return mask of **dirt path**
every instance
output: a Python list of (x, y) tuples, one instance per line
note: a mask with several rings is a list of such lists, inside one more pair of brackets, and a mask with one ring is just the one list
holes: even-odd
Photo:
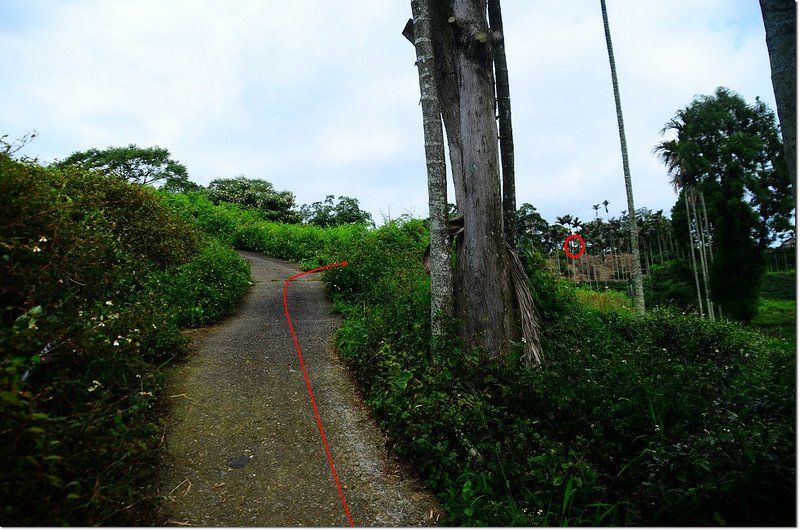
[[(294, 264), (252, 253), (242, 253), (250, 262), (255, 283), (236, 315), (215, 326), (194, 333), (195, 353), (189, 361), (172, 369), (168, 393), (172, 411), (162, 459), (161, 492), (166, 497), (162, 519), (164, 525), (230, 526), (349, 526), (348, 521), (331, 472), (283, 309), (284, 280), (300, 271)], [(357, 403), (353, 383), (328, 343), (340, 320), (332, 315), (317, 273), (294, 280), (289, 286), (288, 305), (332, 455), (354, 523), (358, 526), (430, 526), (440, 510), (434, 497), (385, 458), (384, 439), (367, 413)]]

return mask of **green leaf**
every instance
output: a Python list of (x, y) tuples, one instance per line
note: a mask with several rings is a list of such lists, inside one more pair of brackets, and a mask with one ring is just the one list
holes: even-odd
[(4, 391), (0, 391), (0, 401), (4, 401), (13, 405), (19, 405), (20, 401), (16, 394), (12, 392)]

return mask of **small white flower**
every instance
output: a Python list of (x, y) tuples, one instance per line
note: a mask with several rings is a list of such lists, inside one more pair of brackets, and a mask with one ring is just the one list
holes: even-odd
[(46, 242), (48, 241), (46, 237), (45, 236), (41, 236), (39, 239), (39, 242)]
[(112, 304), (114, 303), (110, 300), (107, 300), (105, 303), (105, 305), (110, 306), (114, 305)]
[(38, 246), (34, 246), (32, 250), (35, 253), (41, 252), (41, 250)]
[(113, 343), (114, 346), (119, 346), (120, 344), (118, 340), (115, 340)]

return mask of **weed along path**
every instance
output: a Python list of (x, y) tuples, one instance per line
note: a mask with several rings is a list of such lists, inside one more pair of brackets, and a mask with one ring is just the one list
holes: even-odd
[[(439, 508), (434, 496), (385, 457), (384, 440), (368, 413), (359, 406), (350, 376), (329, 345), (339, 321), (330, 311), (318, 273), (295, 278), (288, 286), (287, 304), (330, 453), (328, 458), (284, 309), (283, 291), (286, 280), (300, 272), (296, 265), (254, 253), (240, 253), (250, 262), (255, 283), (236, 314), (215, 326), (192, 332), (195, 352), (188, 361), (171, 369), (168, 393), (171, 410), (161, 457), (162, 524), (172, 526), (351, 526), (343, 499), (356, 526), (429, 526), (438, 518)], [(341, 495), (329, 462), (333, 461), (341, 488)]]

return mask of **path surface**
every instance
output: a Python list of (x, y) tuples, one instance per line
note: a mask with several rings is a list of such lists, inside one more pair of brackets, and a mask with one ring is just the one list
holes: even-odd
[[(162, 520), (164, 525), (229, 526), (349, 526), (323, 447), (304, 380), (283, 309), (284, 280), (300, 271), (295, 265), (254, 253), (242, 253), (251, 263), (254, 284), (237, 314), (219, 324), (192, 334), (196, 352), (187, 362), (173, 368), (167, 393), (172, 409), (162, 459), (160, 489), (165, 498)], [(355, 526), (430, 526), (440, 513), (435, 498), (385, 457), (384, 439), (367, 413), (357, 402), (355, 390), (345, 368), (330, 347), (330, 339), (340, 320), (332, 314), (317, 273), (290, 282), (288, 304), (335, 465)]]

